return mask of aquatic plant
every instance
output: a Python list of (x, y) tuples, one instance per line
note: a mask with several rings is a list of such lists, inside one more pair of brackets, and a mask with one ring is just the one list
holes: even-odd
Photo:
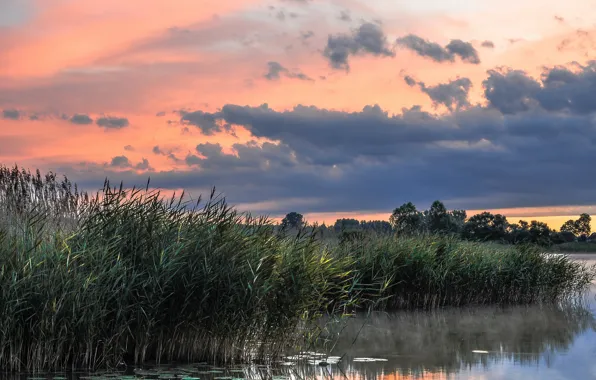
[(0, 223), (0, 368), (10, 370), (111, 367), (120, 363), (139, 364), (150, 361), (219, 362), (273, 359), (290, 347), (312, 343), (321, 332), (316, 322), (325, 315), (340, 317), (366, 307), (382, 310), (482, 303), (521, 303), (558, 300), (572, 295), (588, 286), (594, 272), (564, 257), (549, 257), (532, 248), (505, 248), (436, 237), (358, 236), (327, 245), (306, 230), (292, 237), (276, 233), (270, 220), (238, 212), (213, 191), (208, 200), (189, 203), (183, 195), (163, 198), (157, 190), (113, 187), (106, 181), (103, 189), (91, 198), (72, 189), (66, 179), (59, 187), (56, 177), (29, 176), (26, 171), (0, 171), (0, 208), (4, 213)]

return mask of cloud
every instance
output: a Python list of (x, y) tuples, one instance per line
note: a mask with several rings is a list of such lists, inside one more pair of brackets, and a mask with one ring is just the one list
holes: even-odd
[(135, 165), (133, 165), (127, 156), (122, 155), (120, 156), (116, 156), (112, 158), (108, 166), (112, 168), (125, 169), (130, 169), (134, 168), (134, 169), (143, 171), (152, 170), (148, 160), (144, 158), (140, 162)]
[(128, 157), (127, 157), (123, 155), (119, 156), (116, 156), (112, 158), (110, 164), (108, 164), (112, 167), (123, 168), (127, 168), (132, 166)]
[(421, 91), (427, 94), (435, 106), (442, 104), (451, 111), (461, 109), (470, 105), (468, 98), (469, 92), (472, 86), (472, 81), (468, 78), (460, 78), (452, 80), (447, 83), (438, 84), (434, 86), (428, 86), (423, 82), (418, 82), (411, 77), (406, 75), (403, 80), (411, 87), (418, 85)]
[(201, 130), (203, 134), (207, 135), (211, 135), (217, 132), (220, 132), (224, 130), (230, 130), (230, 126), (223, 126), (217, 123), (217, 119), (215, 115), (199, 110), (192, 112), (182, 111), (178, 111), (181, 116), (180, 123), (187, 125), (193, 125), (197, 127)]
[(596, 61), (592, 61), (584, 66), (576, 64), (577, 69), (573, 71), (566, 67), (556, 66), (546, 70), (540, 79), (531, 78), (525, 71), (508, 69), (490, 70), (487, 78), (483, 82), (485, 96), (490, 105), (498, 109), (505, 114), (513, 114), (527, 111), (535, 107), (540, 107), (546, 110), (556, 112), (564, 111), (576, 114), (588, 114), (596, 112), (596, 98), (590, 95), (596, 88)]
[(161, 111), (157, 113), (156, 114), (157, 117), (162, 117), (166, 115), (167, 114), (163, 111)]
[(418, 82), (412, 77), (408, 75), (404, 76), (404, 81), (411, 87), (415, 86)]
[(127, 118), (122, 117), (118, 117), (104, 116), (106, 117), (101, 117), (96, 120), (96, 124), (101, 127), (117, 129), (123, 128), (128, 126), (129, 122)]
[(135, 148), (131, 145), (126, 145), (125, 147), (124, 145), (124, 150), (129, 151), (135, 151)]
[(307, 43), (307, 40), (311, 39), (315, 34), (312, 30), (307, 30), (309, 31), (304, 31), (300, 33), (300, 38), (302, 39), (303, 43)]
[(144, 158), (142, 158), (142, 161), (135, 165), (135, 169), (140, 170), (148, 170), (152, 169), (150, 165), (148, 160)]
[(20, 111), (19, 111), (15, 109), (5, 109), (2, 111), (2, 115), (4, 119), (8, 119), (17, 120), (20, 118)]
[(451, 40), (445, 47), (413, 34), (409, 34), (396, 40), (396, 44), (404, 47), (415, 52), (422, 57), (427, 57), (437, 62), (454, 62), (456, 57), (459, 57), (462, 61), (473, 64), (479, 64), (480, 60), (477, 51), (471, 43), (456, 39)]
[(93, 119), (89, 116), (85, 114), (74, 114), (69, 120), (71, 123), (76, 124), (86, 125), (91, 124), (93, 123)]
[(228, 170), (232, 167), (236, 169), (246, 169), (259, 168), (263, 170), (286, 169), (295, 166), (296, 162), (291, 156), (289, 149), (286, 145), (280, 144), (280, 145), (267, 142), (260, 144), (255, 141), (250, 141), (243, 144), (235, 144), (231, 147), (236, 154), (224, 154), (221, 144), (213, 143), (203, 143), (196, 146), (196, 151), (201, 157), (193, 154), (186, 156), (186, 163), (190, 166), (198, 166), (203, 169), (208, 170)]
[(494, 42), (487, 40), (486, 40), (481, 43), (482, 48), (483, 47), (488, 48), (494, 48), (495, 46)]
[(386, 37), (381, 27), (375, 23), (365, 22), (358, 28), (354, 30), (349, 34), (329, 35), (326, 47), (323, 52), (324, 57), (328, 59), (330, 66), (335, 69), (349, 70), (349, 57), (355, 55), (362, 55), (369, 54), (375, 56), (393, 57), (395, 54), (390, 48)]
[(280, 62), (271, 61), (267, 63), (268, 67), (268, 71), (263, 76), (270, 81), (279, 80), (282, 75), (288, 78), (297, 79), (308, 81), (312, 81), (312, 79), (303, 73), (296, 71), (292, 72), (279, 63)]
[[(521, 82), (522, 72), (488, 72), (488, 76), (497, 90), (488, 105), (467, 105), (468, 78), (462, 78), (431, 86), (410, 77), (410, 82), (424, 90), (436, 102), (451, 107), (453, 112), (443, 115), (433, 115), (416, 106), (393, 115), (375, 105), (368, 105), (359, 112), (346, 112), (300, 105), (286, 111), (274, 110), (265, 104), (257, 107), (228, 104), (213, 113), (200, 112), (214, 123), (244, 126), (256, 138), (264, 138), (274, 142), (259, 144), (254, 141), (233, 145), (231, 154), (217, 144), (200, 144), (184, 160), (190, 171), (152, 173), (152, 183), (169, 188), (202, 188), (206, 184), (218, 186), (233, 203), (254, 203), (273, 201), (263, 212), (282, 213), (295, 206), (292, 199), (301, 199), (299, 212), (314, 212), (388, 210), (410, 199), (425, 208), (436, 198), (444, 199), (450, 207), (475, 208), (491, 208), (596, 204), (596, 194), (589, 190), (596, 185), (596, 178), (588, 176), (596, 150), (596, 130), (593, 126), (593, 112), (585, 112), (589, 107), (567, 107), (563, 113), (549, 103), (550, 107), (541, 106), (543, 91), (559, 93), (555, 100), (574, 93), (571, 89), (583, 82), (583, 92), (596, 89), (596, 84), (589, 85), (590, 68), (573, 70), (554, 66), (545, 72), (532, 91), (527, 91), (528, 84), (517, 87), (506, 81)], [(519, 112), (503, 112), (495, 105), (500, 98), (516, 100), (531, 97), (535, 101)], [(375, 197), (362, 196), (374, 189)], [(139, 177), (123, 177), (142, 182)]]
[(348, 22), (352, 21), (351, 15), (349, 11), (347, 10), (343, 10), (339, 13), (341, 14), (337, 18), (342, 21)]
[[(367, 106), (360, 112), (352, 113), (302, 106), (286, 111), (277, 111), (264, 107), (248, 107), (229, 104), (216, 114), (216, 118), (244, 125), (256, 136), (266, 136), (278, 142), (263, 144), (253, 142), (233, 145), (234, 154), (226, 154), (218, 144), (201, 144), (185, 160), (191, 171), (164, 171), (151, 174), (152, 185), (169, 189), (200, 189), (215, 184), (233, 204), (271, 202), (269, 206), (253, 211), (282, 214), (293, 208), (302, 212), (379, 211), (386, 210), (388, 216), (392, 208), (410, 200), (422, 207), (428, 207), (434, 199), (444, 199), (449, 207), (473, 209), (594, 204), (596, 196), (591, 190), (596, 184), (596, 178), (585, 174), (591, 172), (592, 159), (596, 154), (596, 133), (589, 115), (553, 113), (542, 109), (515, 115), (504, 115), (494, 108), (475, 106), (443, 116), (433, 116), (417, 108), (404, 110), (402, 114), (390, 115), (377, 106)], [(146, 177), (124, 173), (112, 177), (131, 185), (144, 183)], [(367, 196), (374, 189), (375, 197)]]
[(164, 151), (163, 149), (158, 146), (154, 146), (152, 149), (153, 154), (164, 156), (176, 163), (182, 163), (186, 160), (178, 158), (174, 153), (173, 150)]

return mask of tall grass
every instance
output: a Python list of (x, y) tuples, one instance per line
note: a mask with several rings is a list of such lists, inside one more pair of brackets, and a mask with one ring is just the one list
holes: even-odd
[(73, 190), (66, 178), (59, 186), (55, 176), (43, 178), (16, 169), (0, 171), (0, 207), (6, 216), (0, 221), (0, 368), (9, 370), (75, 368), (95, 368), (152, 361), (229, 361), (271, 359), (314, 332), (315, 321), (325, 314), (339, 316), (364, 307), (383, 309), (430, 307), (476, 303), (514, 303), (561, 299), (584, 289), (594, 275), (588, 269), (565, 258), (551, 259), (534, 250), (490, 249), (483, 245), (429, 237), (401, 238), (391, 236), (365, 237), (336, 244), (323, 244), (309, 233), (288, 237), (275, 233), (271, 221), (237, 212), (213, 192), (207, 201), (183, 202), (184, 197), (166, 199), (148, 189), (112, 188), (108, 182), (94, 198)]
[(584, 291), (594, 278), (594, 268), (558, 255), (547, 255), (538, 246), (509, 246), (463, 241), (453, 237), (437, 236), (400, 237), (392, 235), (378, 236), (338, 245), (336, 257), (356, 257), (352, 269), (359, 283), (366, 284), (360, 297), (374, 303), (374, 308), (388, 310), (410, 308), (433, 308), (443, 306), (459, 306), (473, 304), (516, 304), (540, 302), (551, 302), (575, 296)]

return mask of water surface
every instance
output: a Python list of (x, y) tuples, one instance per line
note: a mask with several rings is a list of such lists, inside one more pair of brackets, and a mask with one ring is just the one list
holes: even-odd
[[(582, 303), (574, 303), (548, 306), (490, 307), (451, 309), (429, 312), (376, 313), (368, 316), (353, 319), (347, 325), (332, 351), (332, 355), (346, 355), (338, 366), (322, 370), (331, 372), (334, 378), (439, 379), (596, 379), (596, 283), (592, 285)], [(580, 254), (572, 256), (589, 264), (596, 264), (596, 255)], [(378, 358), (385, 361), (354, 362), (354, 358)]]

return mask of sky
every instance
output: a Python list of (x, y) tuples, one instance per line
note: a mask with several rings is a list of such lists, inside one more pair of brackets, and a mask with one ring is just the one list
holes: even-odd
[(290, 211), (302, 212), (308, 220), (332, 222), (339, 217), (386, 220), (393, 209), (410, 200), (423, 210), (438, 198), (450, 209), (495, 210), (511, 218), (538, 219), (557, 227), (580, 212), (596, 212), (596, 95), (596, 1), (432, 0), (169, 0), (120, 1), (112, 0), (0, 0), (0, 164), (65, 174), (86, 190), (99, 190), (105, 178), (130, 186), (150, 183), (166, 192), (185, 190), (194, 195), (207, 194), (213, 186), (242, 211), (279, 217)]

